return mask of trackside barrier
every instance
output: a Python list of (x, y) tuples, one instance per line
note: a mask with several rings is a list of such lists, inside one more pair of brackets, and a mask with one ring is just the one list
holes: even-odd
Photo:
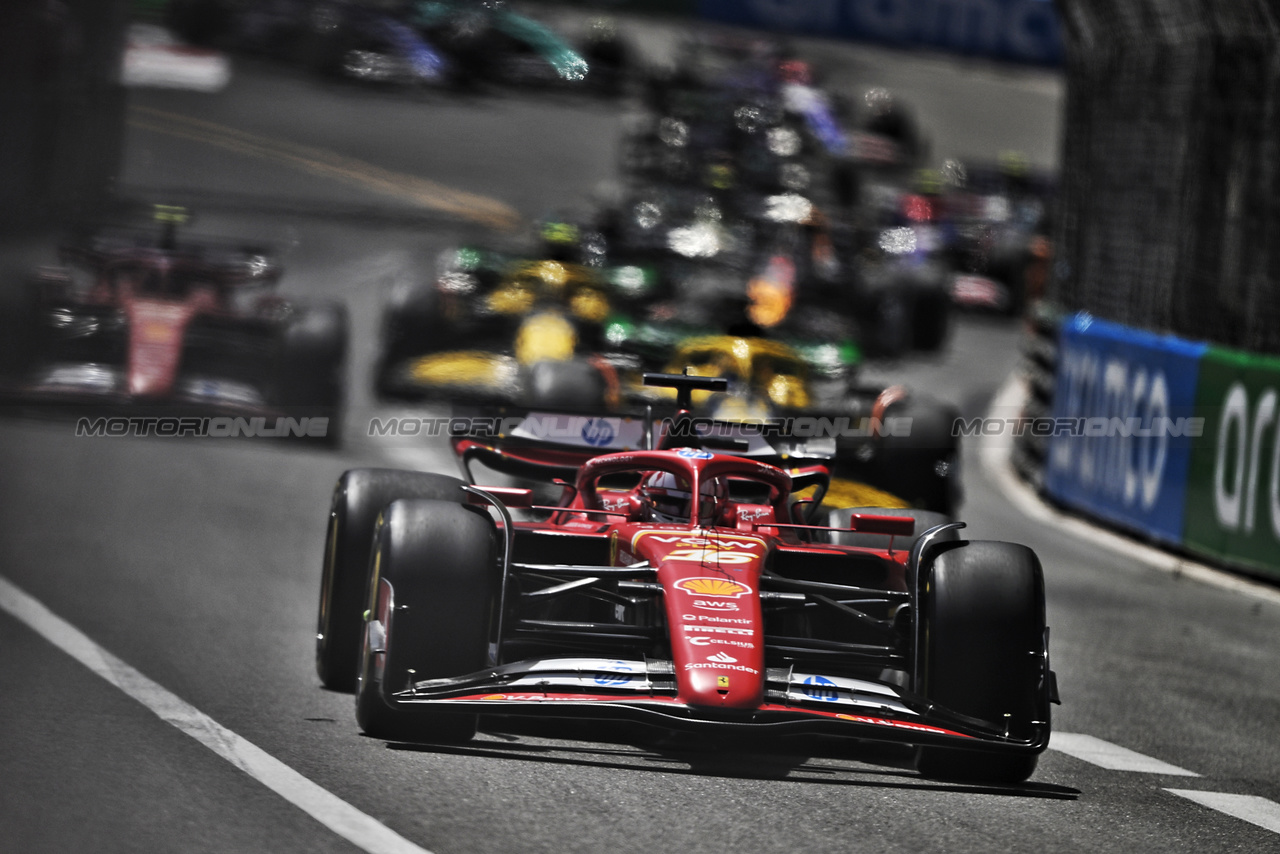
[(1194, 445), (1197, 374), (1205, 346), (1097, 320), (1085, 313), (1066, 317), (1060, 330), (1055, 392), (1045, 480), (1045, 491), (1058, 502), (1166, 543), (1182, 544), (1184, 510), (1187, 503), (1187, 475)]
[[(1058, 336), (1060, 324), (1060, 312), (1054, 307), (1039, 301), (1028, 315), (1027, 334), (1024, 339), (1021, 371), (1027, 382), (1028, 394), (1020, 416), (1027, 419), (1043, 419), (1052, 417), (1058, 357)], [(1043, 488), (1049, 441), (1049, 436), (1029, 430), (1016, 434), (1011, 461), (1019, 475), (1038, 490)]]
[(1057, 65), (1063, 61), (1063, 46), (1058, 15), (1050, 0), (697, 0), (698, 16), (708, 20), (800, 35), (843, 38), (909, 48), (927, 48), (1028, 64)]
[[(1060, 322), (1051, 414), (1043, 423), (1049, 435), (1042, 482), (1034, 476), (1034, 452), (1015, 449), (1014, 461), (1020, 473), (1060, 504), (1198, 556), (1274, 579), (1280, 579), (1280, 356), (1256, 355), (1128, 328), (1080, 313), (1068, 316)], [(1038, 419), (1036, 370), (1043, 337), (1035, 328), (1027, 350), (1030, 396), (1023, 415)]]
[(1280, 357), (1266, 357), (1211, 347), (1202, 358), (1196, 400), (1197, 413), (1205, 417), (1205, 433), (1193, 449), (1188, 484), (1184, 545), (1188, 550), (1280, 579), (1280, 408), (1277, 404), (1280, 387)]

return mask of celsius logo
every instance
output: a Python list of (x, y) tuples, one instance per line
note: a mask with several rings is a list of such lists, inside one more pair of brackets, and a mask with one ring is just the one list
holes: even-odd
[(756, 649), (755, 642), (721, 638), (715, 638), (702, 636), (688, 638), (690, 645), (700, 646), (721, 645), (730, 645), (744, 649)]
[(581, 438), (589, 445), (596, 447), (603, 447), (609, 445), (615, 437), (616, 433), (611, 424), (604, 418), (589, 419), (584, 425), (581, 431)]
[(719, 652), (715, 654), (707, 657), (707, 661), (729, 664), (738, 662), (737, 659), (730, 656), (723, 652)]

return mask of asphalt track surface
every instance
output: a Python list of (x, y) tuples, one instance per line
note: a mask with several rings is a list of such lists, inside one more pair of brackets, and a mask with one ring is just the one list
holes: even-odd
[[(379, 304), (396, 282), (421, 278), (442, 247), (508, 218), (527, 218), (611, 180), (621, 113), (610, 101), (531, 94), (413, 97), (336, 87), (246, 64), (221, 94), (136, 91), (122, 189), (141, 198), (201, 200), (200, 230), (271, 239), (288, 248), (286, 293), (346, 300), (354, 321), (346, 443), (338, 453), (260, 440), (75, 438), (72, 422), (9, 413), (0, 426), (0, 851), (25, 852), (651, 852), (1181, 852), (1280, 851), (1280, 608), (1274, 598), (1227, 590), (1168, 573), (1032, 515), (989, 475), (975, 447), (963, 459), (969, 536), (1025, 542), (1038, 551), (1046, 570), (1052, 657), (1065, 704), (1055, 709), (1055, 739), (1030, 784), (1005, 788), (942, 784), (919, 778), (897, 751), (844, 749), (830, 756), (686, 746), (658, 750), (569, 733), (483, 734), (470, 745), (446, 748), (393, 746), (358, 734), (350, 697), (319, 688), (311, 661), (328, 492), (341, 470), (356, 465), (409, 464), (454, 471), (441, 443), (367, 437), (369, 418), (394, 414), (372, 402), (369, 379)], [(948, 104), (931, 130), (937, 154), (945, 138), (972, 152), (1006, 147), (989, 105), (1002, 99), (1052, 118), (1061, 92), (1052, 76), (866, 52), (850, 55), (842, 70), (852, 82), (902, 82)], [(982, 413), (1017, 362), (1018, 328), (993, 319), (963, 318), (944, 356), (868, 368), (955, 401), (970, 415)], [(1026, 134), (1051, 159), (1053, 126), (1007, 106), (1009, 134)], [(50, 260), (47, 247), (36, 246), (6, 262)]]

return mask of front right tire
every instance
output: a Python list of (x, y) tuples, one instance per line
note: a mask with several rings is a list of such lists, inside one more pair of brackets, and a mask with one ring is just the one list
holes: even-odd
[[(995, 725), (1015, 738), (1031, 738), (1039, 723), (1049, 721), (1043, 572), (1039, 560), (1030, 548), (1009, 542), (961, 541), (942, 545), (922, 569), (920, 606), (921, 682), (918, 691), (939, 706)], [(917, 768), (923, 776), (967, 782), (1019, 783), (1029, 778), (1036, 768), (1038, 754), (1030, 752), (984, 752), (926, 745), (918, 750)]]

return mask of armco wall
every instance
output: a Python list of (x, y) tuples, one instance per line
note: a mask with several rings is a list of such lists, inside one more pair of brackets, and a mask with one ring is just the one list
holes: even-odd
[(1067, 317), (1060, 326), (1052, 421), (1043, 426), (1052, 430), (1045, 468), (1044, 491), (1058, 503), (1186, 552), (1280, 579), (1280, 357), (1263, 357), (1154, 334), (1078, 314)]

